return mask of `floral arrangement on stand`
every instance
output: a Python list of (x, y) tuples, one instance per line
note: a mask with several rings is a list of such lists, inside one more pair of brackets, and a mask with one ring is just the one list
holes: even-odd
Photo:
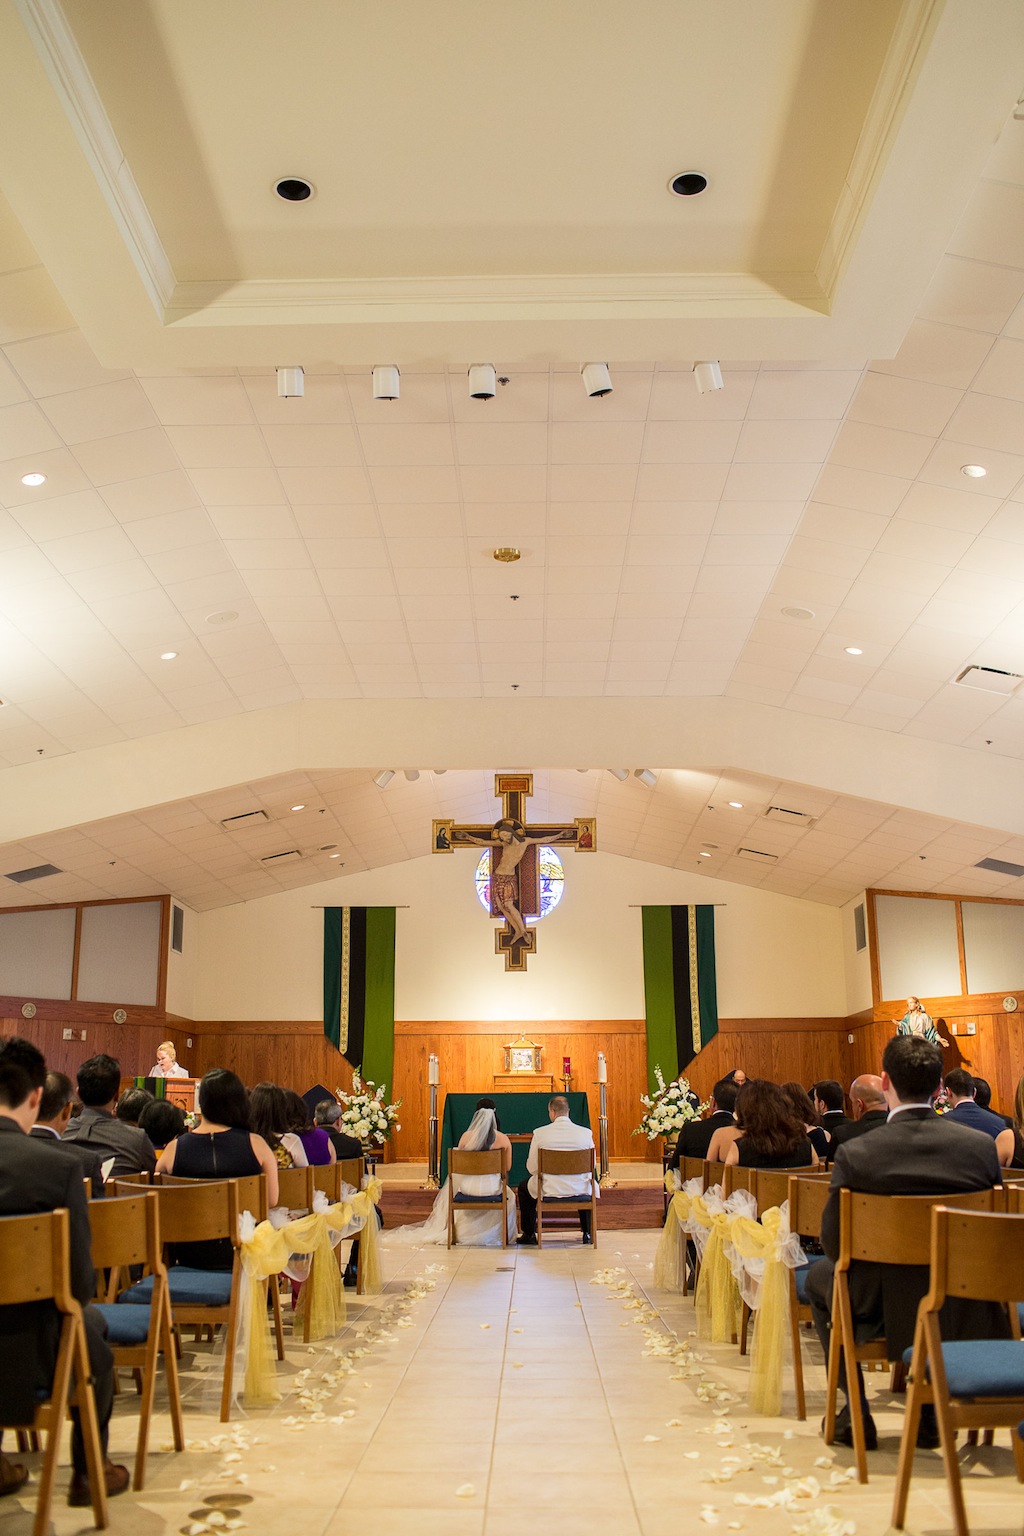
[(640, 1101), (645, 1109), (639, 1125), (633, 1130), (632, 1135), (645, 1135), (652, 1141), (659, 1137), (673, 1138), (684, 1125), (699, 1119), (707, 1104), (694, 1103), (695, 1098), (687, 1078), (682, 1075), (667, 1085), (659, 1066), (655, 1066), (655, 1076), (658, 1086), (655, 1095), (642, 1095)]
[(371, 1081), (361, 1079), (358, 1071), (353, 1073), (353, 1087), (349, 1094), (337, 1087), (335, 1094), (343, 1109), (338, 1125), (365, 1145), (372, 1143), (381, 1146), (387, 1141), (393, 1130), (401, 1130), (397, 1115), (403, 1100), (385, 1102), (386, 1083), (378, 1087)]

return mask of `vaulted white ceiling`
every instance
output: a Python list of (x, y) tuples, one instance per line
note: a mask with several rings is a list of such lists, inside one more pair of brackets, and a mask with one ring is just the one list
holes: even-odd
[[(877, 881), (973, 890), (952, 837), (990, 854), (1020, 835), (1005, 770), (1024, 756), (1024, 699), (955, 683), (968, 664), (1024, 675), (1024, 124), (1010, 115), (1024, 76), (1024, 14), (1017, 5), (877, 1), (851, 17), (812, 0), (719, 13), (701, 5), (436, 7), (375, 11), (349, 4), (268, 5), (2, 0), (0, 26), (0, 441), (0, 765), (1, 873), (73, 824), (97, 868), (49, 899), (168, 886), (201, 907), (258, 893), (270, 877), (218, 846), (224, 880), (143, 853), (108, 814), (112, 781), (151, 835), (194, 811), (216, 842), (222, 792), (277, 804), (298, 772), (360, 867), (422, 852), (409, 827), (367, 844), (372, 770), (417, 761), (415, 704), (445, 703), (451, 769), (515, 761), (515, 728), (488, 741), (486, 701), (547, 711), (548, 734), (525, 767), (570, 766), (587, 700), (609, 733), (578, 765), (642, 760), (665, 773), (642, 813), (637, 787), (552, 776), (551, 796), (609, 818), (611, 850), (692, 865), (712, 831), (670, 786), (672, 772), (695, 771), (710, 792), (724, 773), (757, 805), (780, 789), (831, 808), (848, 802), (871, 837), (901, 814), (920, 820), (898, 860), (808, 831), (773, 869), (741, 868), (731, 831), (714, 872), (833, 903)], [(198, 777), (159, 780), (160, 743), (305, 701), (335, 704), (339, 744), (372, 701), (386, 701), (407, 739), (363, 733), (359, 758), (293, 755), (240, 772), (218, 738)], [(729, 743), (707, 727), (682, 759), (657, 753), (690, 701), (718, 701), (733, 721)], [(792, 725), (794, 750), (768, 762), (754, 750), (763, 709)], [(491, 402), (468, 398), (466, 366), (487, 358), (505, 380)], [(374, 361), (402, 366), (401, 399), (374, 401), (368, 374)], [(614, 393), (587, 399), (578, 368), (595, 356), (611, 361)], [(289, 208), (271, 192), (279, 174), (309, 175), (317, 198)], [(305, 365), (305, 397), (278, 399), (273, 363)], [(726, 388), (699, 396), (692, 361), (720, 356)], [(665, 182), (687, 168), (710, 176), (699, 199), (673, 199)], [(401, 787), (409, 815), (448, 814), (438, 794)], [(642, 708), (644, 751), (617, 714), (618, 700)], [(326, 858), (298, 865), (288, 884), (335, 874)], [(879, 775), (869, 794), (848, 776), (852, 760)], [(901, 866), (938, 840), (927, 875)], [(744, 721), (752, 742), (746, 763), (734, 751)], [(64, 761), (67, 780), (28, 777)], [(518, 563), (495, 563), (498, 546), (519, 548)]]

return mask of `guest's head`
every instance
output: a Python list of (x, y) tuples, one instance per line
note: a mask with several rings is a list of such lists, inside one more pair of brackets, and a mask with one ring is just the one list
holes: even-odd
[(314, 1125), (321, 1128), (328, 1129), (334, 1126), (341, 1117), (343, 1110), (341, 1105), (335, 1098), (325, 1098), (317, 1103), (314, 1110)]
[(197, 1091), (198, 1106), (204, 1123), (247, 1130), (251, 1128), (247, 1093), (241, 1079), (230, 1070), (215, 1068), (203, 1075)]
[(961, 1069), (955, 1069), (945, 1074), (944, 1085), (949, 1099), (954, 1104), (966, 1100), (973, 1100), (975, 1096), (975, 1084), (972, 1075)]
[(150, 1102), (142, 1107), (139, 1122), (140, 1128), (144, 1131), (156, 1151), (161, 1151), (172, 1141), (184, 1133), (186, 1126), (186, 1116), (184, 1110), (177, 1104), (165, 1099), (151, 1098)]
[(748, 1080), (747, 1075), (741, 1067), (736, 1067), (726, 1075), (728, 1079), (734, 1083), (737, 1089), (745, 1085)]
[(816, 1111), (820, 1115), (832, 1112), (842, 1112), (844, 1103), (844, 1095), (842, 1085), (837, 1080), (822, 1080), (814, 1084), (810, 1095)]
[(738, 1094), (735, 1111), (737, 1123), (743, 1133), (743, 1142), (755, 1159), (759, 1157), (776, 1157), (796, 1150), (805, 1139), (805, 1125), (780, 1087), (766, 1080), (753, 1079), (747, 1082)]
[(731, 1075), (718, 1081), (714, 1086), (712, 1094), (715, 1110), (732, 1114), (734, 1110), (739, 1088)]
[(290, 1124), (285, 1089), (274, 1083), (265, 1081), (254, 1085), (249, 1094), (250, 1130), (259, 1135), (273, 1148), (278, 1144), (279, 1138), (290, 1130)]
[(164, 1041), (157, 1047), (156, 1058), (157, 1063), (165, 1073), (176, 1064), (176, 1049), (172, 1041)]
[(569, 1103), (567, 1098), (563, 1095), (555, 1095), (549, 1099), (548, 1110), (550, 1120), (553, 1121), (562, 1117), (568, 1117), (569, 1113)]
[(45, 1058), (35, 1045), (22, 1037), (13, 1036), (0, 1043), (0, 1114), (14, 1119), (26, 1133), (36, 1121), (46, 1079)]
[(121, 1076), (120, 1063), (113, 1057), (100, 1053), (89, 1058), (79, 1066), (77, 1073), (78, 1095), (84, 1107), (112, 1110), (118, 1094)]
[(818, 1116), (808, 1094), (801, 1084), (793, 1081), (781, 1085), (781, 1090), (803, 1125), (809, 1127), (817, 1124)]
[(288, 1119), (288, 1130), (300, 1136), (308, 1133), (314, 1128), (308, 1105), (294, 1090), (284, 1089)]
[(139, 1125), (141, 1114), (146, 1105), (154, 1101), (155, 1096), (146, 1089), (132, 1086), (122, 1093), (117, 1103), (116, 1118), (130, 1124)]
[(991, 1105), (992, 1093), (991, 1084), (984, 1078), (972, 1073), (975, 1092), (975, 1101), (980, 1108), (989, 1109)]
[(886, 1109), (887, 1105), (882, 1086), (882, 1079), (875, 1074), (862, 1074), (851, 1083), (850, 1095), (854, 1119), (858, 1120), (867, 1113)]
[(940, 1047), (920, 1036), (898, 1035), (887, 1042), (882, 1061), (882, 1084), (887, 1102), (891, 1107), (897, 1103), (914, 1104), (930, 1103), (940, 1089), (942, 1077), (942, 1059)]
[(38, 1123), (46, 1125), (61, 1134), (70, 1121), (74, 1097), (74, 1091), (71, 1079), (61, 1072), (47, 1071), (42, 1098), (39, 1106)]

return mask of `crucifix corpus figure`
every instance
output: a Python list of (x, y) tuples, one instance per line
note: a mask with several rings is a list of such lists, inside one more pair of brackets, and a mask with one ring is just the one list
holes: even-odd
[(492, 917), (504, 920), (504, 926), (495, 935), (495, 952), (504, 954), (506, 970), (525, 971), (527, 955), (536, 951), (536, 931), (527, 926), (526, 918), (540, 914), (540, 881), (537, 849), (541, 844), (566, 843), (578, 851), (593, 851), (596, 847), (596, 819), (579, 817), (573, 824), (526, 825), (524, 801), (533, 795), (533, 774), (496, 774), (495, 794), (502, 799), (503, 816), (492, 825), (459, 825), (446, 821), (433, 823), (433, 851), (446, 854), (461, 846), (490, 847), (490, 901)]

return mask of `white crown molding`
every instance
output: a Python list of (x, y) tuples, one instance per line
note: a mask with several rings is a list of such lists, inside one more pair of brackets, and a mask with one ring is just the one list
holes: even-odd
[(14, 0), (28, 36), (50, 80), (76, 138), (81, 147), (156, 312), (161, 317), (176, 287), (173, 269), (92, 78), (58, 0)]

